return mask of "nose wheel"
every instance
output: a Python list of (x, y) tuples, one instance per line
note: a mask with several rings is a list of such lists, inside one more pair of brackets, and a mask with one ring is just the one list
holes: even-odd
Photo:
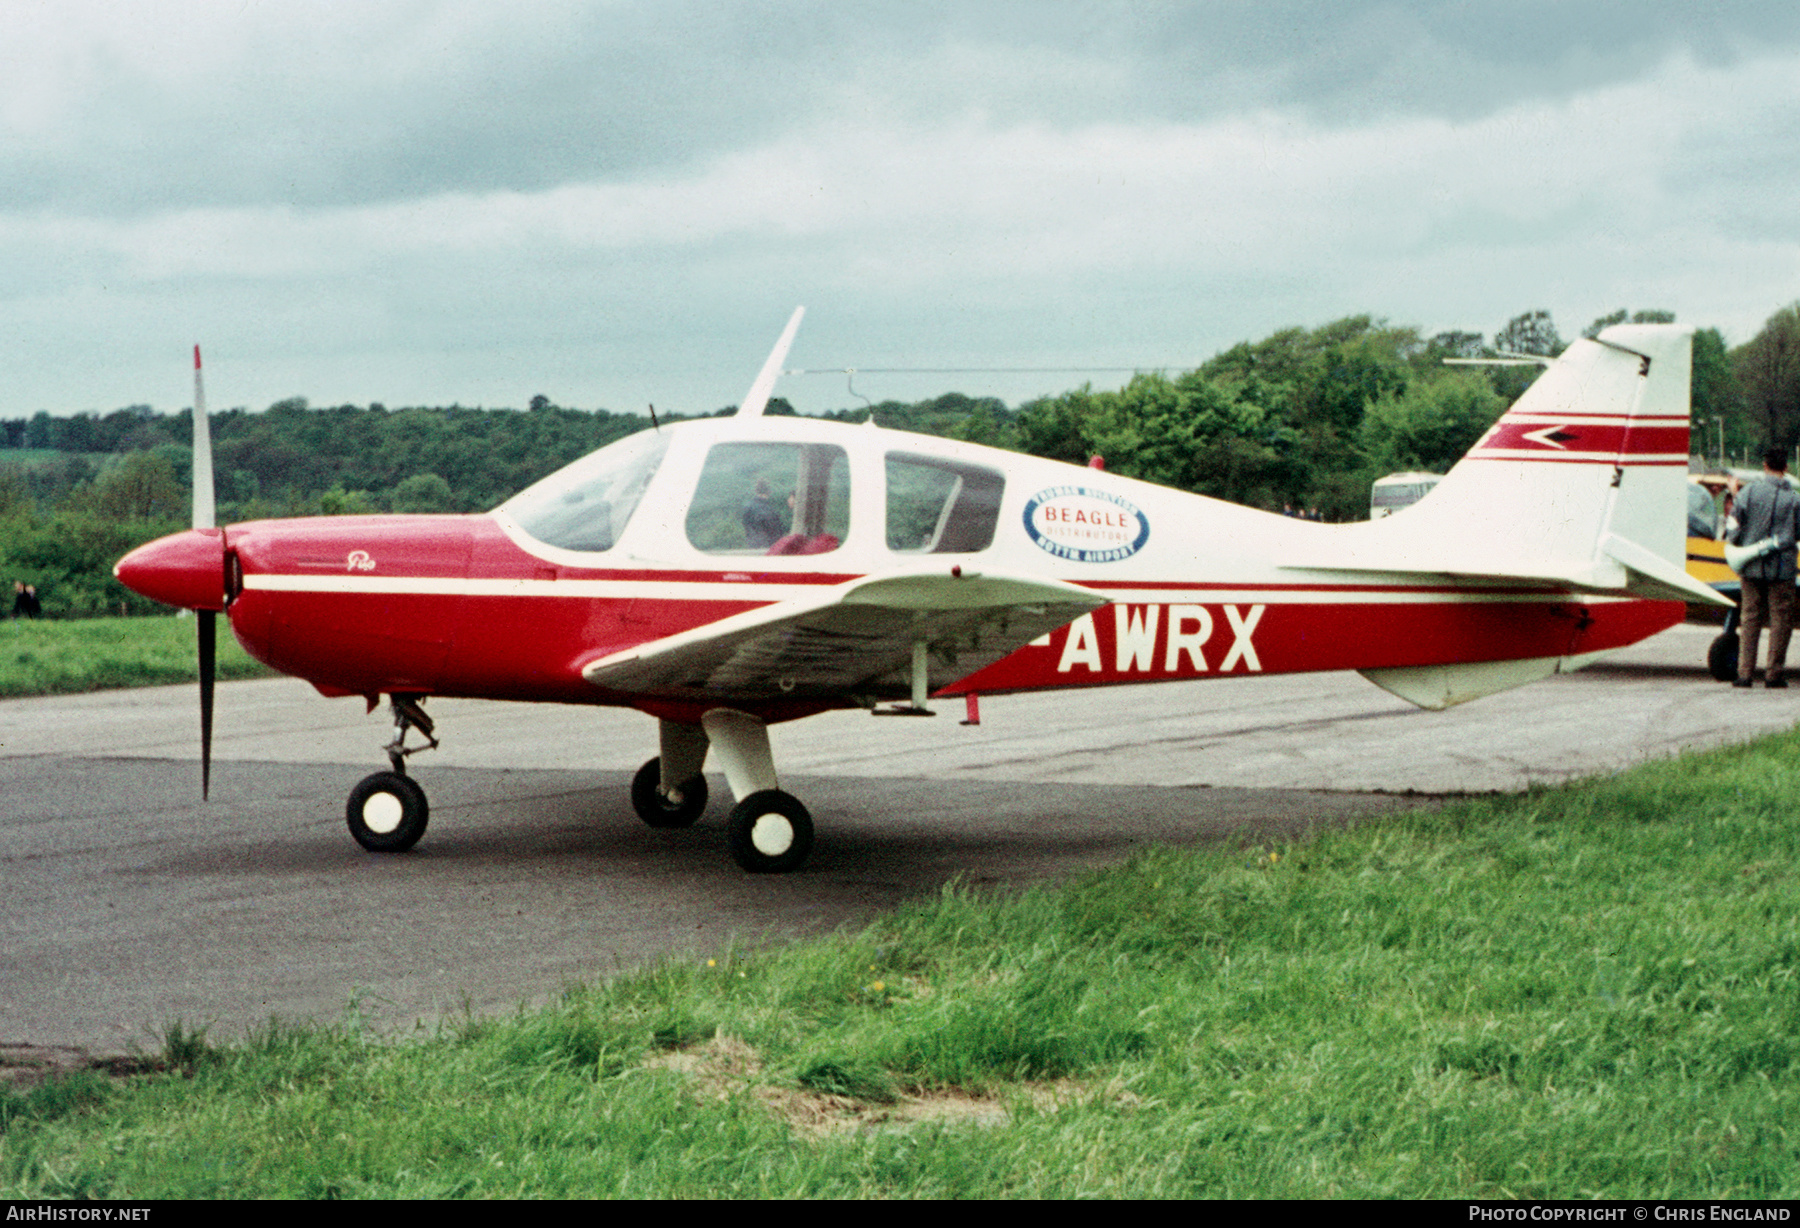
[[(432, 721), (423, 713), (421, 696), (393, 695), (391, 699), (395, 722), (395, 739), (385, 748), (393, 770), (368, 775), (350, 793), (346, 808), (346, 820), (351, 835), (360, 846), (371, 852), (403, 852), (413, 847), (424, 834), (429, 820), (429, 805), (423, 789), (404, 772), (406, 758), (418, 750), (437, 747)], [(408, 730), (419, 730), (430, 746), (406, 746)]]
[(352, 791), (347, 802), (346, 817), (350, 835), (365, 849), (372, 852), (401, 852), (411, 848), (424, 834), (429, 820), (429, 808), (425, 792), (412, 779), (393, 772), (378, 772), (365, 778)]

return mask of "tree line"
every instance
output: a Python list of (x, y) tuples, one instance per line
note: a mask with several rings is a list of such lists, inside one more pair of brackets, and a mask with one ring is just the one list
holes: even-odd
[[(1517, 355), (1555, 357), (1567, 346), (1548, 310), (1521, 312), (1492, 336), (1453, 330), (1430, 335), (1368, 316), (1349, 317), (1314, 329), (1293, 328), (1234, 346), (1189, 372), (1143, 372), (1117, 390), (1086, 386), (1008, 410), (998, 403), (953, 396), (911, 406), (889, 403), (837, 415), (948, 435), (1077, 463), (1099, 454), (1110, 470), (1268, 510), (1286, 505), (1314, 509), (1331, 521), (1366, 517), (1371, 482), (1385, 474), (1409, 469), (1444, 473), (1539, 374), (1535, 366), (1448, 366), (1445, 362)], [(1758, 374), (1769, 368), (1768, 386), (1800, 394), (1800, 307), (1784, 309), (1755, 340), (1731, 352), (1716, 327), (1697, 330), (1693, 350), (1694, 452), (1716, 457), (1721, 435), (1731, 457), (1752, 455), (1770, 440), (1790, 448), (1800, 436), (1800, 405), (1776, 415), (1760, 407)], [(1615, 312), (1592, 321), (1582, 333), (1590, 338), (1614, 323), (1674, 323), (1673, 313), (1655, 309)], [(1766, 352), (1791, 316), (1795, 323), (1789, 366), (1777, 367)]]
[[(1097, 455), (1115, 472), (1270, 510), (1289, 504), (1338, 520), (1366, 517), (1370, 482), (1389, 471), (1447, 469), (1538, 374), (1535, 368), (1448, 366), (1444, 360), (1560, 353), (1566, 345), (1548, 311), (1523, 312), (1489, 337), (1459, 330), (1431, 335), (1364, 315), (1239, 343), (1188, 372), (1142, 372), (1118, 389), (1078, 388), (1018, 405), (955, 393), (916, 402), (887, 401), (826, 416), (955, 438), (1076, 463)], [(340, 405), (316, 409), (296, 396), (256, 413), (240, 408), (212, 414), (217, 498), (222, 522), (292, 515), (483, 511), (577, 457), (650, 425), (644, 415), (566, 408), (539, 394), (524, 410)], [(110, 566), (128, 549), (185, 524), (191, 468), (191, 411), (164, 414), (139, 404), (103, 414), (0, 419), (0, 578), (37, 583), (47, 614), (67, 615), (158, 610), (113, 581)], [(1693, 386), (1696, 454), (1752, 455), (1770, 443), (1791, 449), (1800, 438), (1800, 303), (1778, 311), (1756, 337), (1733, 350), (1713, 327), (1695, 333)], [(1666, 310), (1619, 311), (1592, 321), (1587, 337), (1614, 323), (1672, 321)], [(767, 412), (794, 412), (778, 397)]]

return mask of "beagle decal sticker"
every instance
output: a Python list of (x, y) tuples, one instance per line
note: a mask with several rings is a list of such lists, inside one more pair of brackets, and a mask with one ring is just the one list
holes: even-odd
[(1079, 486), (1058, 486), (1040, 491), (1025, 504), (1024, 521), (1027, 534), (1036, 545), (1056, 557), (1083, 563), (1111, 562), (1130, 557), (1143, 547), (1149, 536), (1148, 520), (1134, 504), (1110, 492)]

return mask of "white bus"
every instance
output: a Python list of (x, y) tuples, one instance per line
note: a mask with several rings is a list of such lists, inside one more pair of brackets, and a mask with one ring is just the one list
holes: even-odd
[(1442, 480), (1442, 475), (1422, 472), (1404, 472), (1385, 476), (1376, 480), (1372, 485), (1370, 519), (1381, 519), (1417, 502), (1430, 492)]

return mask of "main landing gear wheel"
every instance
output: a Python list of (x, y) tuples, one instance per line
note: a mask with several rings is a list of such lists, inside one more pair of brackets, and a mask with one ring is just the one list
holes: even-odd
[(1733, 681), (1737, 677), (1740, 646), (1739, 636), (1735, 631), (1718, 635), (1711, 643), (1708, 653), (1708, 666), (1710, 674), (1716, 681), (1725, 682)]
[(680, 801), (673, 803), (660, 791), (661, 775), (661, 758), (649, 759), (636, 773), (631, 788), (631, 801), (638, 815), (648, 825), (655, 828), (679, 828), (691, 826), (703, 814), (708, 802), (708, 787), (704, 776), (697, 773), (679, 786)]
[(364, 849), (374, 852), (401, 852), (411, 848), (423, 835), (428, 824), (429, 808), (424, 791), (408, 777), (392, 772), (378, 772), (362, 780), (351, 792), (345, 811), (350, 834)]
[(763, 790), (751, 794), (735, 805), (728, 822), (728, 845), (733, 856), (742, 868), (753, 873), (781, 873), (796, 869), (806, 860), (813, 843), (813, 825), (808, 811), (795, 797), (780, 790)]

